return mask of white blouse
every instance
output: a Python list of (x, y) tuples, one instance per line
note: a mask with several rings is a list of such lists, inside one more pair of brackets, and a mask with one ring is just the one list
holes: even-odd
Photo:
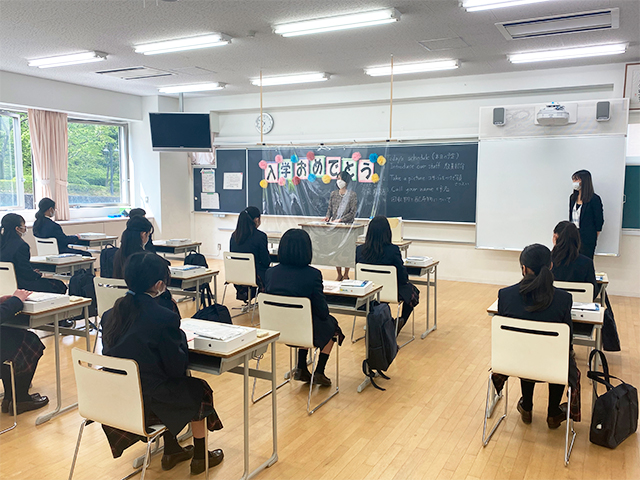
[(578, 229), (579, 227), (580, 229), (580, 217), (581, 209), (582, 205), (575, 203), (573, 208), (572, 215), (572, 223), (574, 223)]

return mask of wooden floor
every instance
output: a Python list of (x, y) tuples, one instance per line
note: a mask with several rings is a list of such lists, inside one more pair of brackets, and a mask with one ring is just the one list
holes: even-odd
[[(546, 425), (546, 385), (536, 387), (533, 424), (524, 426), (515, 407), (520, 394), (519, 382), (510, 382), (508, 417), (487, 447), (482, 448), (481, 435), (490, 353), (490, 322), (485, 310), (495, 299), (499, 286), (439, 281), (438, 330), (420, 341), (425, 322), (424, 302), (416, 308), (416, 340), (400, 351), (388, 373), (392, 380), (384, 381), (385, 393), (369, 387), (361, 394), (355, 391), (362, 379), (361, 364), (364, 354), (363, 341), (353, 345), (347, 340), (340, 351), (340, 393), (310, 417), (306, 415), (306, 386), (297, 381), (278, 390), (278, 462), (256, 477), (262, 479), (491, 479), (640, 479), (640, 441), (635, 434), (614, 451), (591, 444), (588, 439), (591, 403), (590, 386), (586, 376), (587, 347), (575, 347), (582, 375), (583, 422), (576, 424), (577, 438), (568, 468), (563, 465), (564, 429), (549, 430)], [(76, 409), (36, 428), (34, 422), (41, 411), (19, 415), (17, 428), (0, 437), (0, 479), (67, 479), (81, 418)], [(230, 480), (242, 476), (242, 377), (229, 374), (205, 377), (214, 389), (216, 406), (225, 428), (210, 435), (210, 447), (224, 449), (225, 461), (213, 470), (211, 478)], [(623, 351), (607, 354), (612, 373), (640, 387), (640, 298), (612, 297)], [(127, 450), (121, 459), (113, 459), (101, 428), (94, 424), (85, 429), (75, 479), (118, 479), (130, 473), (132, 459), (144, 453), (142, 442)], [(270, 455), (270, 399), (251, 406), (252, 464), (263, 463)], [(54, 404), (55, 382), (52, 338), (44, 339), (47, 348), (34, 378), (32, 391), (50, 396)], [(62, 339), (63, 391), (64, 405), (76, 400), (70, 353), (72, 347), (85, 345), (82, 338), (70, 337)], [(190, 479), (188, 461), (164, 473), (156, 456), (146, 474), (149, 479)], [(277, 362), (280, 373), (288, 369), (288, 349), (279, 345)], [(335, 381), (335, 354), (331, 356), (326, 372)], [(351, 317), (338, 317), (345, 334), (351, 329)], [(194, 312), (193, 302), (180, 304), (185, 316)], [(9, 426), (11, 416), (2, 414), (0, 428)], [(232, 288), (226, 305), (237, 305)], [(257, 389), (266, 390), (269, 384), (261, 380)], [(325, 270), (325, 277), (333, 280), (334, 272)], [(247, 314), (235, 321), (248, 324)], [(315, 388), (318, 398), (328, 390)], [(362, 332), (363, 319), (359, 319), (357, 328)], [(220, 262), (209, 261), (219, 268)], [(219, 278), (220, 296), (223, 283)]]

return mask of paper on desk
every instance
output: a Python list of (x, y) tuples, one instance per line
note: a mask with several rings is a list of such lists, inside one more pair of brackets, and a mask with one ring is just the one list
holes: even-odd
[(595, 303), (591, 303), (573, 302), (572, 308), (574, 309), (588, 311), (598, 311), (599, 309), (599, 305)]
[(340, 292), (340, 288), (341, 282), (337, 281), (323, 280), (323, 291), (329, 293), (338, 293)]
[(220, 202), (218, 193), (201, 193), (201, 209), (220, 209)]

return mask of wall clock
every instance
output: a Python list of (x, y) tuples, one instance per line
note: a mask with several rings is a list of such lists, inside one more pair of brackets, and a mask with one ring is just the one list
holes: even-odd
[(274, 121), (272, 116), (267, 113), (263, 113), (262, 115), (257, 117), (255, 123), (256, 131), (264, 133), (262, 134), (267, 134), (272, 131), (274, 125)]

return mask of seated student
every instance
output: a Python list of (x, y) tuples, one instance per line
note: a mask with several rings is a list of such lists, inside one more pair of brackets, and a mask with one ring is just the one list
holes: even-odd
[[(132, 218), (138, 216), (146, 218), (146, 211), (141, 208), (132, 208), (129, 213), (129, 218)], [(148, 241), (144, 247), (144, 250), (149, 252), (156, 253), (156, 249), (153, 243), (152, 234), (151, 232), (149, 235)]]
[[(163, 470), (169, 470), (179, 463), (193, 458), (190, 472), (195, 475), (203, 472), (205, 468), (205, 432), (202, 420), (206, 419), (209, 430), (218, 430), (223, 427), (213, 406), (213, 392), (206, 381), (188, 375), (188, 348), (185, 334), (180, 328), (180, 319), (173, 311), (164, 308), (153, 300), (164, 292), (170, 276), (167, 264), (160, 256), (147, 252), (139, 252), (130, 256), (125, 265), (125, 280), (129, 290), (125, 296), (117, 300), (113, 308), (105, 312), (102, 320), (103, 332), (103, 351), (105, 355), (135, 360), (139, 366), (144, 407), (147, 425), (159, 420), (170, 430), (163, 435), (165, 448), (161, 463)], [(107, 426), (103, 426), (115, 458), (119, 457), (123, 451), (141, 438)], [(190, 422), (194, 440), (194, 448), (182, 448), (175, 437)], [(220, 449), (209, 452), (209, 466), (219, 465), (223, 458), (223, 453)]]
[[(0, 361), (2, 365), (0, 370), (4, 387), (4, 396), (1, 406), (2, 413), (13, 413), (13, 408), (11, 374), (10, 367), (3, 363), (8, 360), (12, 361), (15, 375), (15, 390), (17, 414), (41, 408), (48, 404), (49, 400), (46, 396), (42, 396), (38, 393), (29, 394), (29, 389), (37, 367), (38, 362), (43, 353), (45, 347), (36, 334), (28, 330), (0, 326)], [(10, 320), (22, 310), (24, 300), (32, 293), (25, 290), (16, 290), (12, 295), (0, 296), (0, 323)]]
[[(572, 339), (573, 327), (571, 316), (572, 298), (569, 293), (553, 286), (554, 279), (551, 270), (551, 253), (546, 246), (538, 244), (526, 246), (520, 256), (523, 278), (518, 284), (498, 290), (498, 314), (506, 317), (555, 323), (566, 323), (570, 328), (570, 339)], [(558, 428), (566, 418), (566, 404), (560, 405), (564, 391), (564, 385), (549, 384), (549, 396), (547, 414), (547, 426), (552, 429)], [(517, 408), (525, 425), (532, 422), (533, 396), (535, 382), (521, 378), (521, 396)], [(572, 396), (578, 393), (578, 374), (571, 341), (570, 346), (569, 381), (572, 387)], [(572, 412), (574, 409), (574, 398), (572, 398)]]
[(356, 247), (356, 263), (395, 266), (397, 273), (398, 295), (398, 301), (402, 301), (402, 311), (399, 320), (398, 331), (400, 331), (406, 323), (414, 309), (419, 304), (419, 290), (413, 284), (409, 283), (407, 270), (404, 264), (399, 247), (392, 243), (392, 232), (387, 218), (383, 216), (377, 216), (370, 221), (366, 236), (365, 243)]
[(581, 244), (579, 229), (572, 222), (566, 221), (562, 221), (556, 225), (553, 234), (553, 249), (551, 254), (552, 264), (552, 270), (555, 280), (561, 281), (574, 282), (591, 283), (594, 287), (594, 300), (597, 296), (600, 288), (596, 280), (594, 264), (592, 259), (579, 253)]
[(38, 204), (39, 209), (35, 215), (36, 219), (33, 226), (33, 233), (36, 238), (54, 238), (57, 240), (58, 252), (61, 254), (66, 253), (77, 254), (85, 256), (92, 256), (90, 252), (83, 250), (71, 248), (69, 244), (78, 241), (78, 236), (74, 235), (65, 235), (60, 225), (51, 219), (55, 214), (55, 203), (52, 199), (44, 197)]
[[(335, 318), (329, 314), (329, 309), (323, 291), (322, 275), (320, 271), (310, 266), (312, 258), (312, 244), (308, 233), (300, 229), (290, 229), (282, 237), (279, 247), (279, 264), (267, 270), (265, 284), (265, 291), (270, 294), (309, 298), (311, 302), (313, 329), (313, 344), (321, 350), (314, 375), (314, 383), (323, 386), (331, 386), (331, 380), (325, 376), (325, 367), (336, 336), (341, 346), (344, 336)], [(311, 375), (307, 367), (307, 349), (299, 349), (298, 354), (297, 367), (294, 372), (294, 379), (310, 383)]]
[(1, 223), (0, 246), (0, 261), (13, 263), (18, 288), (31, 291), (62, 294), (66, 293), (67, 289), (66, 285), (60, 280), (47, 278), (43, 278), (40, 272), (32, 268), (30, 261), (30, 246), (21, 238), (26, 232), (26, 225), (23, 217), (14, 213), (8, 213), (2, 219)]
[[(268, 249), (268, 239), (266, 234), (258, 229), (261, 223), (261, 212), (257, 207), (251, 206), (241, 212), (238, 218), (236, 229), (231, 236), (230, 245), (230, 252), (241, 253), (253, 253), (256, 272), (256, 282), (259, 291), (263, 291), (263, 287), (266, 271), (269, 267), (270, 263), (270, 257)], [(239, 300), (248, 301), (249, 296), (248, 287), (239, 285), (234, 285), (237, 292), (235, 297)], [(251, 297), (255, 299), (256, 291), (252, 286)]]

